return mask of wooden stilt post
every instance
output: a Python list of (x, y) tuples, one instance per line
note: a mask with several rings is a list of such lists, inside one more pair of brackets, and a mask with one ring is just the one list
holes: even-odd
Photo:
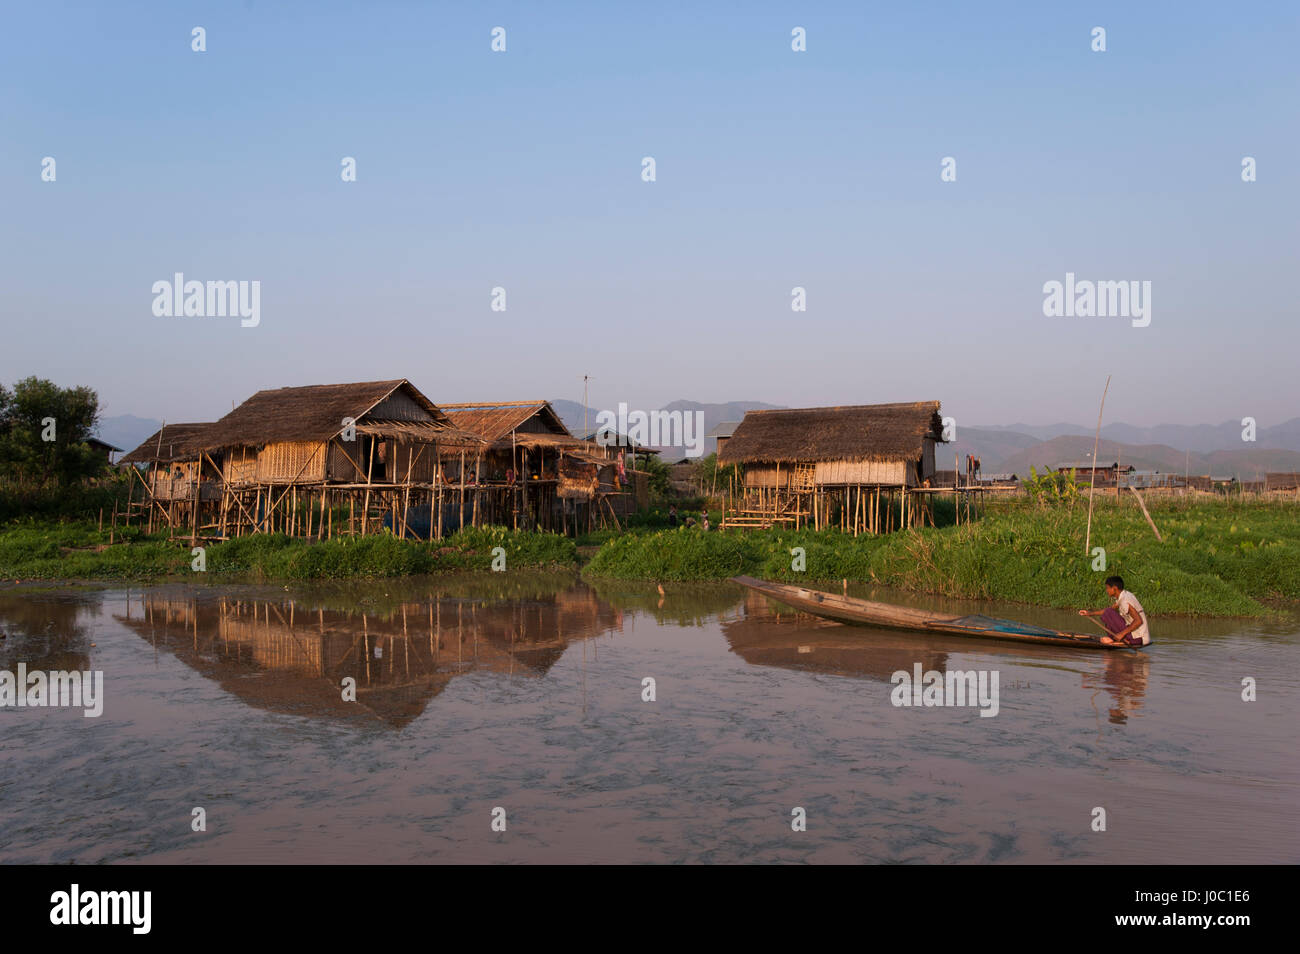
[(370, 452), (366, 475), (366, 486), (361, 526), (361, 536), (366, 537), (368, 530), (368, 520), (373, 468), (373, 464), (376, 439), (374, 435), (371, 435)]
[[(128, 498), (126, 503), (125, 526), (129, 527), (130, 525), (134, 483), (128, 480)], [(133, 463), (131, 466), (133, 470), (135, 469)]]
[(482, 453), (476, 455), (475, 477), (476, 477), (473, 503), (472, 520), (472, 525), (477, 527), (479, 519), (479, 500), (482, 495), (481, 484), (481, 471)]
[(435, 492), (437, 500), (437, 535), (440, 540), (443, 536), (443, 520), (445, 480), (443, 478), (443, 472), (441, 466), (441, 459), (439, 458), (437, 463)]

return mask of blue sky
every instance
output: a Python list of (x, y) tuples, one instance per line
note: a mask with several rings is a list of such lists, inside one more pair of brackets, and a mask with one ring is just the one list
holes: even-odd
[[(1299, 414), (1296, 267), (1300, 7), (1292, 3), (810, 4), (295, 4), (243, 3), (14, 5), (0, 35), (1, 382), (33, 374), (98, 388), (107, 414), (210, 420), (261, 387), (408, 376), (436, 402), (580, 396), (588, 373), (593, 405), (652, 408), (677, 398), (803, 405), (937, 399), (962, 423), (1091, 421), (1107, 374), (1114, 374), (1106, 418), (1139, 424), (1216, 422), (1251, 415), (1264, 427)], [(1084, 279), (1152, 281), (1153, 321), (1044, 318), (1042, 285), (1070, 271)], [(180, 271), (189, 279), (261, 281), (262, 321), (155, 318), (151, 285)], [(1241, 182), (1242, 156), (1257, 158), (1258, 182)], [(808, 312), (790, 311), (792, 287), (807, 288)], [(358, 181), (340, 181), (341, 157), (356, 157)], [(957, 182), (940, 182), (942, 157), (957, 158)], [(807, 53), (790, 51), (792, 27), (807, 29)], [(492, 287), (507, 288), (507, 312), (489, 309)], [(507, 52), (490, 51), (492, 27), (506, 27)], [(641, 157), (656, 157), (657, 182), (641, 181)], [(1106, 27), (1107, 52), (1091, 52), (1092, 27)], [(57, 182), (41, 182), (42, 157), (57, 159)], [(207, 29), (207, 52), (190, 50), (192, 27)]]

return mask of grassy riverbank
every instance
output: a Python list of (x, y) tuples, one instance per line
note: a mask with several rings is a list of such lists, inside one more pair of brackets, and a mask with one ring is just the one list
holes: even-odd
[(133, 531), (124, 539), (120, 530), (113, 545), (108, 544), (109, 533), (98, 531), (95, 524), (79, 522), (58, 523), (29, 521), (10, 525), (0, 531), (0, 580), (157, 580), (172, 579), (329, 580), (402, 577), (453, 571), (491, 569), (494, 547), (505, 548), (506, 570), (557, 566), (575, 567), (578, 555), (573, 541), (554, 533), (512, 532), (502, 528), (465, 529), (435, 544), (400, 539), (388, 534), (311, 543), (278, 535), (255, 535), (210, 545), (204, 549), (205, 572), (195, 573), (190, 548), (159, 534), (151, 537)]
[[(1100, 605), (1105, 599), (1101, 581), (1110, 573), (1122, 575), (1151, 613), (1235, 616), (1267, 615), (1270, 604), (1300, 601), (1300, 510), (1289, 504), (1211, 501), (1152, 504), (1152, 513), (1165, 539), (1158, 543), (1135, 502), (1104, 503), (1093, 513), (1092, 546), (1105, 548), (1106, 569), (1092, 569), (1098, 558), (1084, 553), (1086, 508), (1039, 509), (1016, 501), (991, 506), (983, 519), (970, 524), (874, 537), (855, 537), (835, 531), (763, 531), (740, 533), (706, 533), (682, 529), (618, 538), (604, 544), (583, 572), (594, 578), (673, 580), (723, 579), (741, 573), (773, 580), (810, 583), (875, 582), (916, 591), (980, 599), (1001, 599), (1058, 607)], [(805, 548), (804, 571), (793, 569), (792, 548)]]
[[(1165, 541), (1158, 543), (1134, 501), (1102, 502), (1093, 517), (1092, 546), (1106, 549), (1104, 570), (1096, 556), (1084, 554), (1085, 507), (1040, 508), (1023, 501), (998, 502), (975, 523), (872, 537), (829, 531), (705, 532), (697, 528), (655, 530), (643, 525), (588, 541), (600, 545), (583, 571), (590, 580), (713, 581), (744, 573), (768, 579), (831, 586), (844, 579), (958, 597), (1009, 600), (1048, 606), (1098, 606), (1105, 600), (1101, 581), (1112, 572), (1122, 575), (1152, 613), (1259, 617), (1277, 606), (1293, 608), (1300, 599), (1300, 509), (1288, 503), (1176, 500), (1150, 504)], [(435, 544), (398, 539), (388, 534), (311, 543), (274, 534), (246, 537), (206, 547), (206, 572), (195, 573), (189, 546), (132, 529), (124, 540), (119, 530), (113, 546), (93, 522), (23, 520), (0, 527), (0, 580), (275, 581), (386, 579), (491, 568), (493, 547), (506, 549), (506, 570), (578, 567), (578, 549), (573, 540), (552, 533), (514, 532), (501, 528), (468, 529)], [(795, 570), (792, 549), (803, 547), (803, 570)]]

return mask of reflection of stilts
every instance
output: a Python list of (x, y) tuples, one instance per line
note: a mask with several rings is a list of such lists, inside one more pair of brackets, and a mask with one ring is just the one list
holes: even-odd
[[(544, 675), (561, 658), (574, 639), (582, 640), (616, 629), (617, 610), (597, 598), (591, 587), (571, 585), (548, 598), (504, 599), (497, 603), (465, 598), (457, 600), (458, 653), (441, 663), (441, 604), (447, 600), (431, 594), (397, 602), (388, 610), (355, 607), (336, 611), (314, 602), (315, 613), (305, 608), (300, 626), (296, 609), (300, 598), (238, 599), (217, 593), (214, 598), (144, 594), (140, 608), (119, 605), (114, 616), (159, 650), (167, 650), (250, 703), (280, 711), (333, 718), (376, 717), (393, 726), (409, 724), (460, 670), (484, 669), (506, 678)], [(583, 660), (583, 712), (588, 714), (584, 671), (600, 658), (598, 648)], [(339, 697), (342, 679), (354, 680), (359, 694), (351, 700)], [(422, 619), (429, 627), (424, 640), (412, 645)], [(465, 627), (473, 627), (474, 647), (464, 647)], [(397, 665), (398, 639), (402, 649), (401, 667)], [(489, 682), (479, 684), (486, 694)]]

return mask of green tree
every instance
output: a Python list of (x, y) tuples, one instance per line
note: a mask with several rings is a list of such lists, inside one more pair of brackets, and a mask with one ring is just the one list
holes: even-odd
[(87, 387), (62, 388), (50, 381), (32, 376), (18, 382), (10, 390), (0, 385), (0, 478), (13, 483), (40, 488), (71, 485), (105, 470), (105, 460), (85, 443), (93, 434), (99, 422), (99, 405), (96, 391)]
[(699, 459), (696, 465), (696, 479), (705, 493), (711, 493), (715, 487), (721, 492), (725, 491), (733, 478), (738, 480), (743, 474), (742, 468), (735, 464), (720, 464), (716, 452)]
[(648, 474), (648, 482), (651, 493), (661, 496), (668, 496), (671, 491), (670, 470), (667, 464), (658, 459), (657, 455), (647, 454), (638, 458), (634, 469)]

